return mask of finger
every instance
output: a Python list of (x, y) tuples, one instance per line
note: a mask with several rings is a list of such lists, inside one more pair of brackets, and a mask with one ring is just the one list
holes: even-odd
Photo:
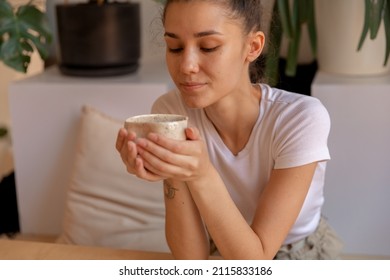
[(156, 181), (166, 179), (147, 171), (144, 167), (143, 162), (137, 155), (138, 154), (136, 145), (133, 140), (136, 138), (136, 134), (132, 132), (128, 133), (126, 129), (122, 128), (118, 131), (118, 135), (116, 143), (116, 148), (120, 153), (122, 160), (125, 164), (128, 172), (135, 175), (140, 178), (150, 181)]
[(120, 152), (124, 144), (128, 134), (126, 130), (127, 129), (121, 128), (118, 132), (117, 138), (116, 140), (116, 144), (115, 146), (118, 152)]
[(183, 145), (183, 141), (172, 140), (165, 137), (161, 136), (162, 140), (158, 135), (156, 143), (147, 139), (141, 139), (143, 138), (137, 140), (137, 149), (140, 155), (147, 160), (150, 164), (159, 164), (160, 161), (176, 165), (180, 164), (180, 157), (183, 156), (183, 148), (179, 148), (180, 145)]
[[(155, 154), (160, 156), (164, 156), (164, 154), (160, 154), (159, 151), (163, 152), (169, 151), (174, 154), (179, 155), (177, 154), (184, 155), (190, 155), (195, 153), (198, 151), (196, 145), (191, 145), (190, 141), (184, 140), (177, 140), (171, 139), (160, 134), (150, 133), (146, 139), (138, 139), (137, 144)], [(170, 154), (165, 154), (168, 155)]]
[(121, 155), (123, 160), (127, 167), (127, 168), (130, 173), (134, 173), (135, 160), (137, 157), (137, 149), (136, 144), (132, 141), (127, 141), (126, 145), (123, 145), (123, 147), (121, 151)]
[(135, 160), (135, 175), (139, 178), (144, 179), (150, 181), (158, 181), (166, 179), (166, 177), (162, 177), (159, 175), (155, 174), (148, 169), (146, 167), (143, 160), (139, 157), (138, 156)]
[[(184, 168), (190, 164), (186, 163), (191, 159), (186, 156), (172, 154), (172, 157), (159, 158), (154, 154), (146, 150), (141, 147), (137, 147), (139, 154), (143, 161), (144, 167), (151, 172), (165, 178), (178, 177), (184, 177), (188, 176), (188, 169)], [(167, 153), (171, 153), (168, 150)]]
[(187, 139), (192, 140), (200, 140), (200, 133), (198, 129), (194, 127), (187, 127), (185, 131)]

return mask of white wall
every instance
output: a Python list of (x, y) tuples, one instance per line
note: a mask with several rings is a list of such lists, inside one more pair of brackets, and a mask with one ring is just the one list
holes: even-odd
[(312, 95), (320, 99), (328, 110), (331, 120), (331, 129), (328, 144), (332, 159), (328, 162), (325, 184), (325, 195), (324, 214), (344, 241), (345, 245), (344, 253), (352, 254), (380, 255), (390, 257), (390, 220), (388, 216), (390, 209), (389, 199), (390, 195), (390, 151), (389, 147), (390, 139), (390, 75), (372, 76), (363, 78), (347, 76), (334, 75), (319, 71), (316, 76), (312, 86)]
[(4, 124), (9, 125), (10, 121), (9, 107), (8, 94), (8, 87), (10, 82), (16, 80), (22, 79), (29, 76), (36, 74), (42, 71), (43, 67), (43, 63), (37, 54), (34, 54), (27, 74), (20, 73), (13, 70), (6, 66), (0, 61), (0, 125)]

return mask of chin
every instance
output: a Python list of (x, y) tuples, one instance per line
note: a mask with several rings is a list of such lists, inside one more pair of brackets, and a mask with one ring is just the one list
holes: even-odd
[(186, 99), (184, 99), (184, 102), (188, 108), (193, 109), (202, 109), (206, 107), (204, 103), (197, 101), (190, 100)]
[(205, 107), (206, 107), (204, 98), (197, 96), (192, 95), (191, 97), (189, 94), (188, 94), (181, 92), (181, 96), (183, 101), (188, 108), (195, 109), (201, 109)]

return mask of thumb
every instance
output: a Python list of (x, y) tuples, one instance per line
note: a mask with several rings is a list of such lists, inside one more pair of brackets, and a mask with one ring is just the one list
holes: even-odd
[(200, 133), (198, 129), (194, 127), (187, 127), (185, 131), (187, 139), (190, 140), (199, 140), (200, 138)]

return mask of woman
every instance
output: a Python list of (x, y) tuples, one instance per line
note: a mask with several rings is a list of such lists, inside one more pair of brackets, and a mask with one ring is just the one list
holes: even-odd
[(317, 99), (272, 88), (265, 84), (251, 82), (250, 67), (261, 54), (265, 40), (260, 28), (260, 1), (250, 0), (168, 0), (163, 13), (164, 36), (166, 43), (166, 60), (169, 72), (177, 88), (159, 98), (152, 108), (152, 113), (170, 113), (188, 115), (190, 124), (186, 131), (187, 141), (176, 141), (152, 133), (145, 139), (137, 139), (134, 133), (127, 133), (123, 128), (119, 132), (116, 146), (129, 172), (143, 179), (152, 181), (164, 180), (166, 215), (166, 235), (168, 244), (174, 256), (180, 259), (207, 259), (214, 246), (224, 259), (271, 259), (296, 258), (301, 259), (338, 258), (339, 242), (321, 215), (325, 166), (329, 157), (327, 142), (330, 124), (328, 113)]

